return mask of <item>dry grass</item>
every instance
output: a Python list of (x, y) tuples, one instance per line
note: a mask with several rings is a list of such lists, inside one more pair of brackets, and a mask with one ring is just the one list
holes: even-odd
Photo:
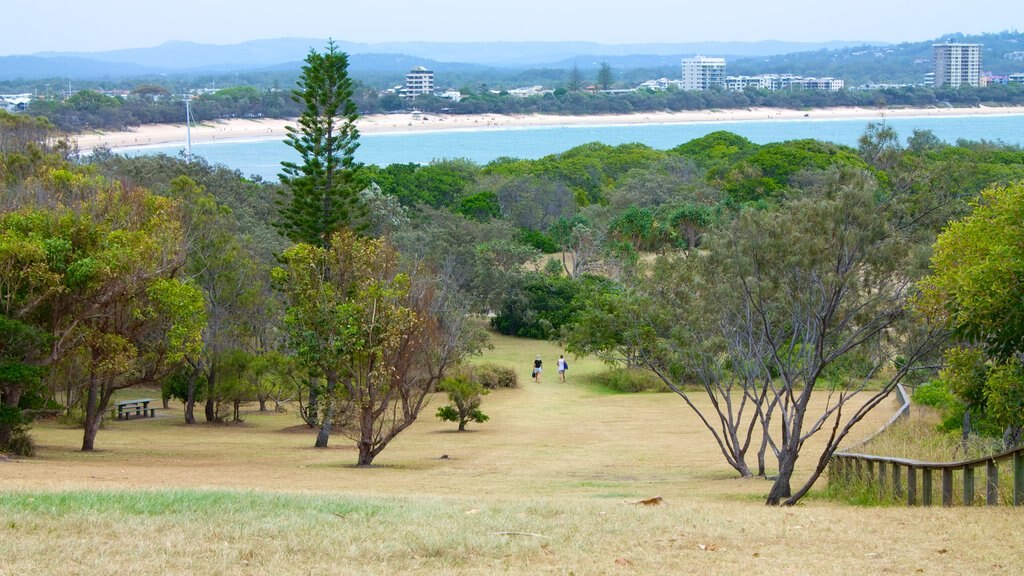
[[(52, 424), (35, 427), (40, 457), (0, 463), (0, 575), (62, 573), (89, 575), (127, 573), (309, 574), (315, 570), (341, 574), (597, 574), (700, 573), (816, 574), (945, 572), (957, 566), (974, 573), (1020, 573), (1024, 566), (1019, 537), (1019, 513), (1011, 509), (862, 509), (813, 498), (796, 509), (768, 509), (761, 504), (768, 482), (736, 480), (695, 416), (672, 394), (613, 395), (586, 382), (604, 367), (592, 360), (570, 358), (569, 382), (559, 383), (553, 367), (559, 351), (553, 344), (498, 338), (486, 359), (517, 367), (522, 388), (492, 392), (481, 407), (492, 419), (464, 434), (432, 417), (439, 400), (380, 456), (376, 468), (355, 469), (355, 450), (339, 435), (328, 450), (313, 450), (313, 434), (300, 428), (294, 415), (249, 415), (244, 426), (182, 425), (178, 413), (153, 420), (110, 423), (98, 436), (96, 454), (78, 453), (82, 432)], [(532, 358), (539, 353), (550, 367), (539, 385), (528, 380)], [(893, 400), (858, 431), (865, 437), (892, 413)], [(641, 507), (628, 502), (657, 495), (665, 498), (664, 506)]]

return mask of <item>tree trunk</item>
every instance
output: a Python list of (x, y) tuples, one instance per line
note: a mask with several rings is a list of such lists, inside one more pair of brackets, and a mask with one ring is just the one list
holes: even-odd
[(184, 413), (184, 420), (187, 425), (192, 425), (196, 424), (194, 413), (195, 403), (195, 394), (196, 382), (198, 375), (198, 370), (193, 370), (192, 374), (190, 374), (187, 390)]
[[(334, 376), (327, 376), (325, 407), (324, 418), (320, 425), (320, 429), (318, 433), (315, 445), (316, 448), (326, 448), (328, 445), (334, 414), (334, 392), (336, 384)], [(311, 389), (310, 400), (312, 409), (317, 399), (314, 395), (314, 389)]]
[(92, 378), (87, 394), (82, 451), (93, 451), (96, 437), (102, 420), (101, 402), (99, 386), (99, 382)]
[(241, 400), (233, 400), (233, 422), (241, 422), (240, 414), (240, 410)]
[(207, 389), (207, 397), (205, 407), (205, 417), (207, 422), (212, 422), (216, 421), (216, 414), (214, 397), (215, 385), (215, 380), (216, 376), (215, 371), (215, 367), (211, 361), (210, 368), (208, 372)]
[(266, 404), (268, 399), (264, 396), (258, 396), (259, 407), (259, 411), (262, 412), (266, 412), (267, 410)]
[(795, 455), (789, 453), (793, 448), (787, 448), (780, 456), (780, 469), (779, 474), (772, 486), (766, 501), (767, 505), (777, 506), (781, 504), (783, 499), (787, 499), (792, 495), (791, 480), (796, 460)]
[(371, 406), (360, 407), (360, 428), (359, 455), (357, 465), (361, 467), (370, 466), (376, 454), (373, 453), (373, 410)]
[[(0, 397), (1, 401), (0, 406), (13, 410), (17, 410), (23, 390), (22, 386), (13, 386), (6, 389)], [(0, 448), (8, 445), (11, 441), (16, 423), (5, 423), (0, 425)]]
[(162, 407), (164, 410), (168, 410), (170, 408), (169, 403), (170, 398), (169, 396), (165, 396), (163, 397), (162, 398)]
[(458, 431), (465, 431), (467, 420), (466, 418), (460, 418), (459, 424)]

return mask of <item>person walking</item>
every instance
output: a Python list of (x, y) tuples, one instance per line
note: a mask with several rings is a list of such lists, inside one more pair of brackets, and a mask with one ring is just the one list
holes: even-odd
[(564, 358), (564, 355), (560, 355), (557, 364), (557, 370), (560, 377), (560, 381), (564, 383), (565, 381), (565, 372), (567, 369), (567, 363)]
[(539, 384), (541, 376), (542, 370), (542, 361), (540, 355), (537, 355), (534, 361), (533, 375), (534, 375), (535, 382)]

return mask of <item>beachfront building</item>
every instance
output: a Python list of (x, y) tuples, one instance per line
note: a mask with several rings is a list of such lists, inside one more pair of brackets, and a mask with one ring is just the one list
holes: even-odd
[(413, 69), (406, 75), (406, 79), (404, 87), (400, 91), (400, 96), (404, 98), (414, 98), (421, 95), (428, 95), (433, 93), (434, 89), (434, 72), (420, 66)]
[(938, 87), (945, 86), (958, 87), (962, 85), (979, 86), (981, 74), (981, 60), (982, 44), (953, 43), (933, 44), (934, 56), (934, 86)]
[(682, 81), (681, 86), (683, 90), (706, 90), (716, 87), (724, 88), (726, 63), (725, 58), (713, 58), (701, 56), (691, 58), (682, 59)]
[(670, 89), (670, 88), (681, 89), (683, 84), (681, 80), (674, 80), (666, 78), (661, 78), (654, 80), (649, 80), (645, 81), (638, 86), (637, 89), (644, 89), (656, 92), (666, 91)]
[(29, 105), (32, 99), (32, 93), (23, 93), (21, 94), (0, 94), (0, 109), (10, 112), (15, 112), (24, 111)]
[(777, 91), (797, 89), (829, 91), (835, 92), (843, 89), (845, 84), (843, 80), (829, 77), (819, 78), (782, 74), (766, 74), (753, 76), (727, 76), (724, 82), (727, 90), (735, 91), (756, 90)]

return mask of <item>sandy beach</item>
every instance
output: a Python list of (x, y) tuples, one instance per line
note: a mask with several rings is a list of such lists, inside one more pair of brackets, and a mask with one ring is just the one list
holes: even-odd
[[(980, 107), (972, 108), (876, 109), (862, 108), (833, 108), (806, 110), (759, 108), (744, 109), (573, 116), (536, 114), (530, 115), (448, 115), (425, 113), (413, 113), (369, 115), (360, 118), (357, 125), (362, 134), (416, 132), (450, 130), (494, 130), (552, 126), (594, 126), (689, 123), (764, 120), (803, 120), (848, 119), (881, 120), (885, 118), (990, 115), (1024, 115), (1024, 107)], [(171, 144), (185, 141), (186, 126), (182, 123), (145, 125), (126, 132), (90, 132), (73, 136), (80, 150), (85, 151), (104, 145), (114, 149)], [(191, 128), (192, 143), (250, 139), (284, 139), (286, 125), (294, 125), (294, 119), (232, 119), (207, 122)]]

